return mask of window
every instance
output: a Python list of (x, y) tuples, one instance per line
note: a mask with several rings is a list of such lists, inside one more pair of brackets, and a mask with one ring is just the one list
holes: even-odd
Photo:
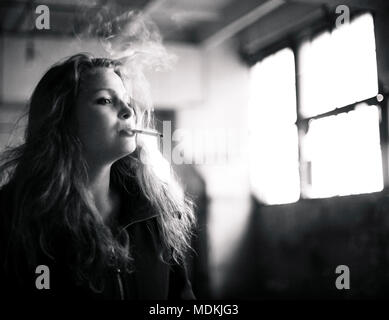
[(375, 96), (378, 92), (378, 81), (375, 46), (374, 25), (373, 18), (369, 13), (357, 18), (349, 24), (345, 24), (337, 28), (332, 32), (325, 32), (319, 35), (311, 41), (306, 41), (301, 44), (297, 54), (299, 60), (300, 108), (301, 115), (307, 117), (324, 113), (331, 110)]
[(337, 195), (344, 195), (378, 191), (383, 187), (379, 132), (379, 109), (375, 106), (370, 106), (362, 104), (352, 111), (334, 116), (330, 116), (314, 121), (310, 124), (309, 130), (303, 141), (303, 157), (308, 165), (306, 168), (308, 177), (305, 190), (305, 197), (327, 197)]
[(298, 164), (298, 141), (297, 128), (295, 124), (297, 118), (296, 111), (295, 68), (293, 51), (289, 49), (284, 49), (273, 55), (268, 57), (253, 67), (251, 71), (250, 80), (251, 86), (250, 91), (249, 114), (250, 142), (250, 182), (253, 193), (265, 203), (271, 204), (292, 202), (298, 200), (300, 194)]
[(383, 189), (383, 178), (379, 128), (380, 109), (376, 105), (363, 103), (367, 99), (374, 97), (378, 94), (378, 82), (373, 17), (369, 14), (365, 14), (331, 32), (322, 33), (313, 40), (302, 43), (298, 51), (300, 112), (301, 120), (306, 122), (306, 133), (302, 132), (301, 140), (302, 186), (303, 197), (324, 197), (378, 191)]
[[(250, 104), (251, 156), (250, 174), (253, 193), (262, 201), (269, 204), (286, 203), (295, 201), (300, 197), (316, 198), (381, 191), (383, 187), (382, 156), (380, 142), (380, 125), (381, 107), (375, 97), (379, 94), (373, 17), (369, 14), (363, 14), (350, 22), (333, 30), (324, 32), (311, 39), (298, 43), (295, 50), (284, 49), (264, 59), (252, 67), (251, 74)], [(295, 78), (295, 62), (296, 60), (298, 73)], [(296, 87), (299, 93), (296, 100)]]

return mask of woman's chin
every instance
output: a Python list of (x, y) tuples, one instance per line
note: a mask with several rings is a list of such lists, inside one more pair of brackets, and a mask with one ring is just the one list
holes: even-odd
[(109, 157), (115, 161), (119, 160), (133, 153), (136, 149), (136, 145), (135, 143), (133, 144), (128, 144), (117, 146), (113, 151), (111, 148), (111, 157)]
[(123, 156), (126, 156), (132, 153), (136, 150), (136, 144), (135, 140), (133, 141), (129, 142), (124, 145), (121, 149)]

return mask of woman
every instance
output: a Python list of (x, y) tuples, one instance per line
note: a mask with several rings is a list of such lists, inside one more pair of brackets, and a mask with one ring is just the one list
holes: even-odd
[[(1, 268), (3, 293), (21, 295), (77, 298), (140, 299), (194, 299), (183, 258), (190, 244), (190, 234), (194, 219), (190, 204), (174, 179), (162, 180), (149, 158), (149, 151), (133, 129), (150, 125), (150, 112), (134, 103), (132, 97), (137, 85), (124, 76), (123, 66), (119, 61), (78, 54), (52, 67), (42, 78), (32, 95), (29, 106), (28, 123), (23, 144), (7, 152), (1, 167), (1, 175), (5, 181), (0, 193), (1, 227)], [(42, 265), (49, 270), (49, 283), (42, 271)]]

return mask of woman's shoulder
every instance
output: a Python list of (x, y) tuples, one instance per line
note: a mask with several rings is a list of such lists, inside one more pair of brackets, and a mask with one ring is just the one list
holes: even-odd
[(10, 182), (7, 183), (2, 185), (0, 185), (0, 197), (3, 197), (4, 195), (12, 193), (13, 186), (14, 185)]
[(12, 215), (13, 190), (12, 185), (8, 184), (0, 187), (0, 226), (1, 242), (5, 243), (4, 242), (9, 232)]
[(10, 209), (12, 204), (10, 204), (12, 197), (12, 193), (10, 185), (4, 185), (0, 187), (0, 261), (1, 267), (0, 278), (3, 278), (4, 272), (3, 267), (5, 259), (5, 253), (6, 247), (9, 242), (10, 233), (10, 229), (12, 213)]
[(8, 184), (4, 185), (1, 185), (0, 188), (0, 197), (1, 201), (3, 199), (3, 195), (7, 192)]
[(9, 207), (10, 207), (13, 196), (13, 189), (11, 184), (9, 183), (0, 187), (0, 210), (1, 216), (3, 216), (5, 211), (8, 211)]

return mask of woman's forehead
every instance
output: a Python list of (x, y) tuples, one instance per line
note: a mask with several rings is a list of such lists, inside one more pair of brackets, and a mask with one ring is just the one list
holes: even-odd
[(128, 83), (124, 84), (123, 81), (117, 73), (116, 74), (113, 68), (100, 67), (89, 71), (83, 76), (81, 84), (81, 90), (90, 93), (94, 92), (101, 89), (109, 89), (114, 90), (117, 94), (121, 96), (131, 94), (131, 90)]

